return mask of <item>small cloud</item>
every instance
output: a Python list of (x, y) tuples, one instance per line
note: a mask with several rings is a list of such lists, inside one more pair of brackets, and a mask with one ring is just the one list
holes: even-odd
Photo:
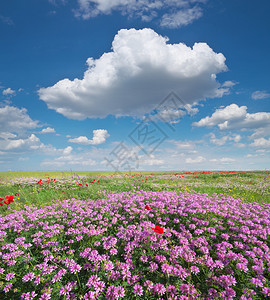
[(235, 141), (233, 142), (237, 143), (241, 140), (241, 136), (238, 134), (236, 134), (232, 136), (224, 136), (221, 138), (220, 139), (216, 138), (215, 134), (214, 133), (210, 133), (210, 142), (213, 144), (220, 146), (224, 145), (227, 141)]
[(231, 158), (225, 157), (217, 159), (216, 158), (208, 160), (211, 162), (219, 163), (224, 164), (230, 164), (236, 161), (236, 160)]
[(71, 146), (66, 147), (63, 151), (63, 155), (70, 155), (73, 149)]
[(39, 126), (39, 122), (37, 121), (33, 121), (29, 116), (26, 109), (24, 108), (20, 109), (16, 107), (7, 105), (3, 107), (0, 107), (0, 125), (1, 131), (14, 132), (18, 132), (26, 130), (35, 128)]
[(2, 15), (0, 15), (0, 21), (8, 25), (14, 25), (14, 23), (10, 17), (6, 17)]
[(260, 155), (256, 154), (247, 154), (246, 156), (247, 158), (254, 157), (258, 157)]
[(195, 122), (191, 125), (198, 127), (203, 127), (205, 126), (210, 128), (217, 125), (220, 130), (256, 130), (260, 128), (265, 128), (270, 126), (270, 112), (247, 113), (247, 106), (242, 106), (240, 107), (236, 104), (231, 104), (231, 105), (217, 109), (212, 115), (211, 117), (208, 116), (204, 118), (197, 122)]
[(232, 87), (238, 83), (231, 81), (225, 81), (222, 85), (222, 87)]
[(39, 132), (43, 134), (48, 133), (55, 133), (56, 132), (54, 128), (48, 127), (44, 129), (41, 130), (43, 131)]
[(20, 161), (28, 161), (29, 159), (29, 157), (21, 157), (17, 160)]
[(195, 163), (200, 163), (205, 161), (206, 159), (202, 156), (198, 156), (198, 157), (194, 159), (190, 158), (186, 158), (186, 163), (192, 164)]
[(2, 94), (5, 96), (10, 95), (14, 95), (15, 94), (15, 90), (10, 89), (12, 88), (8, 88), (4, 90), (3, 89)]
[(234, 160), (236, 159), (229, 158), (223, 157), (225, 158), (221, 158), (220, 161), (221, 163), (226, 164), (230, 164), (236, 161)]
[(90, 140), (85, 136), (81, 136), (77, 138), (67, 140), (70, 142), (85, 145), (98, 145), (104, 143), (109, 136), (110, 136), (107, 131), (108, 130), (100, 129), (96, 129), (98, 130), (93, 130), (93, 138), (94, 139)]
[(270, 93), (269, 93), (266, 91), (256, 91), (252, 93), (251, 98), (255, 100), (270, 98)]
[(270, 139), (260, 138), (256, 139), (255, 139), (253, 143), (251, 143), (251, 146), (261, 148), (266, 148), (270, 147)]
[(194, 6), (194, 7), (187, 9), (179, 10), (178, 12), (174, 13), (164, 14), (162, 18), (160, 26), (164, 27), (173, 28), (178, 28), (191, 24), (195, 20), (199, 19), (202, 15), (202, 10), (199, 6)]

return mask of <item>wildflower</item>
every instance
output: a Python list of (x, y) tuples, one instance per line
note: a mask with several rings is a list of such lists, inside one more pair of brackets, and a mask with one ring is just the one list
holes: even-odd
[(87, 300), (94, 300), (98, 298), (96, 298), (97, 294), (98, 293), (91, 291), (90, 291), (84, 295), (84, 299)]
[(148, 259), (147, 256), (142, 255), (140, 258), (141, 261), (145, 263), (146, 263)]
[(125, 292), (124, 288), (123, 288), (120, 286), (116, 287), (115, 288), (115, 293), (118, 299), (118, 297), (124, 297), (125, 296)]
[(166, 289), (163, 284), (159, 283), (157, 283), (156, 285), (155, 283), (154, 290), (158, 295), (162, 295), (165, 294), (166, 290)]
[(8, 284), (3, 288), (5, 289), (3, 289), (6, 294), (9, 290), (10, 290), (13, 285), (12, 283)]
[(168, 275), (172, 273), (173, 269), (173, 266), (171, 266), (167, 264), (162, 264), (161, 268), (163, 272), (163, 273), (167, 273)]
[(157, 268), (158, 270), (158, 265), (156, 263), (152, 262), (151, 261), (149, 268), (151, 273), (152, 272), (154, 272)]
[(263, 287), (263, 283), (261, 282), (262, 281), (257, 278), (253, 278), (249, 281), (257, 287), (258, 286)]
[(93, 275), (91, 276), (90, 276), (86, 285), (90, 287), (92, 285), (94, 285), (100, 281), (100, 279), (97, 275)]
[(82, 268), (79, 264), (75, 264), (70, 267), (70, 272), (73, 274), (79, 272), (80, 272), (81, 268)]
[(145, 209), (150, 210), (151, 210), (151, 209), (149, 205), (147, 205), (146, 204)]
[(22, 281), (27, 282), (27, 281), (31, 281), (35, 278), (35, 274), (31, 272), (32, 273), (29, 273), (25, 275), (22, 277)]
[(156, 224), (155, 228), (150, 227), (152, 228), (150, 229), (152, 229), (157, 233), (162, 234), (164, 232), (163, 228), (162, 228), (157, 225)]
[(138, 284), (136, 284), (133, 288), (133, 292), (137, 297), (137, 295), (142, 296), (143, 292), (143, 288)]
[(12, 273), (8, 273), (5, 278), (5, 280), (9, 281), (10, 280), (15, 277), (15, 273), (13, 271)]

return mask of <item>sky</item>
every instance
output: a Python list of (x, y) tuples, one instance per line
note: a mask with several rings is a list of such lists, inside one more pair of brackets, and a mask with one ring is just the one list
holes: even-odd
[(65, 171), (118, 171), (245, 170), (270, 170), (270, 41), (269, 37), (270, 23), (269, 15), (270, 4), (268, 0), (255, 1), (251, 0), (114, 0), (1, 0), (0, 8), (0, 171), (60, 170)]

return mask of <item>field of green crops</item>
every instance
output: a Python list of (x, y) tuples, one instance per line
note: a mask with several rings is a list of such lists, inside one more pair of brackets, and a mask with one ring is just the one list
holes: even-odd
[(266, 299), (270, 297), (270, 171), (244, 172), (144, 172), (134, 173), (90, 172), (0, 172), (0, 299), (185, 299)]

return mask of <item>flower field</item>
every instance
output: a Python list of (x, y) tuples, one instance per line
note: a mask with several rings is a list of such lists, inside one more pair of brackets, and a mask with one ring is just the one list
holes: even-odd
[(66, 174), (50, 173), (0, 173), (0, 299), (150, 299), (154, 300), (191, 299), (270, 299), (270, 172), (262, 172), (143, 172), (139, 174), (111, 173), (106, 172)]

